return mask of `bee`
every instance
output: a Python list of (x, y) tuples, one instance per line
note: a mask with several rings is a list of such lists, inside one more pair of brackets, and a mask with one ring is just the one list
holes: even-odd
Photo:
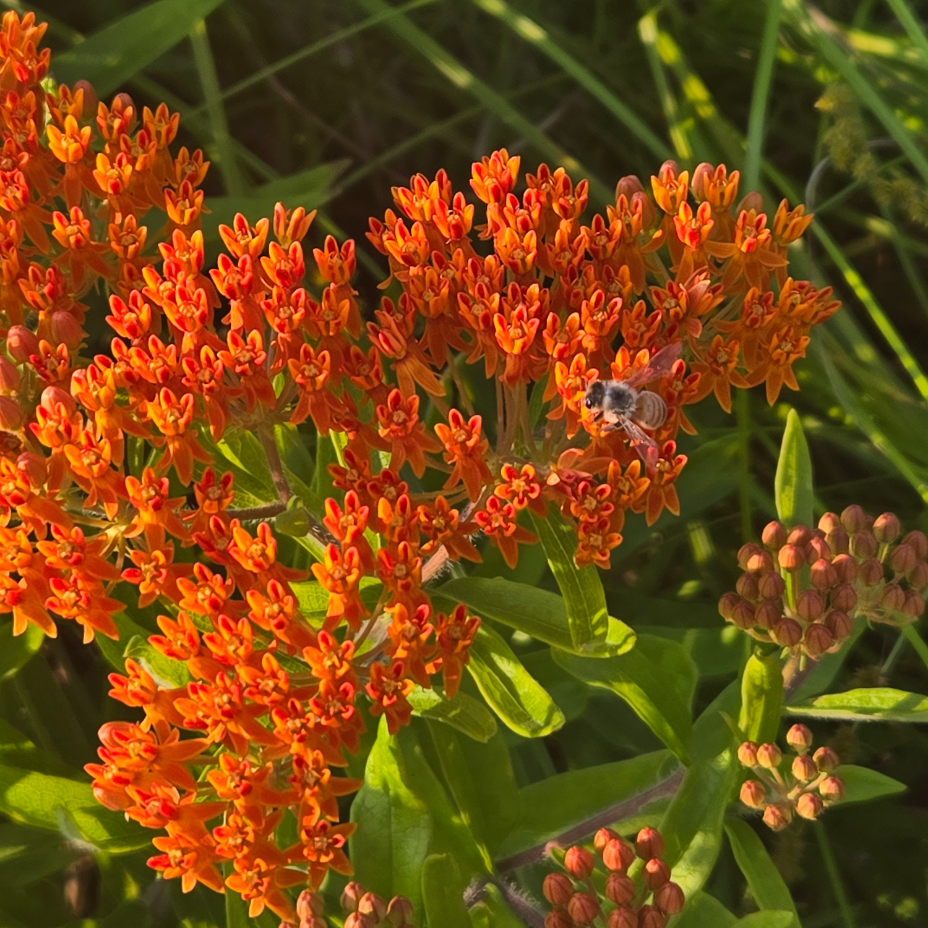
[(583, 401), (586, 408), (591, 411), (593, 422), (605, 421), (604, 432), (622, 429), (628, 436), (648, 468), (653, 471), (660, 453), (656, 443), (643, 429), (655, 430), (666, 422), (668, 409), (665, 402), (657, 393), (640, 388), (645, 384), (669, 374), (673, 364), (680, 355), (682, 345), (677, 343), (665, 347), (656, 353), (644, 368), (632, 372), (627, 378), (619, 380), (596, 380), (589, 385)]

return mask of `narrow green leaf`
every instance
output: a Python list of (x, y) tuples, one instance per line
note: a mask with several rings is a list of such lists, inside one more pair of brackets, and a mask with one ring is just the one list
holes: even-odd
[(787, 707), (789, 714), (821, 718), (864, 721), (916, 722), (928, 723), (928, 696), (889, 688), (880, 687), (855, 689), (841, 693), (820, 696), (808, 702)]
[(471, 646), (468, 668), (483, 696), (496, 714), (511, 730), (525, 737), (543, 737), (560, 728), (565, 722), (564, 715), (547, 693), (529, 674), (500, 635), (483, 623)]
[(836, 774), (843, 782), (845, 786), (845, 794), (841, 801), (842, 805), (852, 803), (871, 801), (904, 792), (908, 787), (903, 783), (872, 769), (853, 765), (843, 765), (836, 770)]
[(795, 914), (791, 911), (774, 911), (768, 910), (750, 914), (737, 921), (731, 928), (789, 928), (794, 922)]
[(540, 539), (548, 561), (564, 600), (573, 648), (579, 651), (605, 640), (608, 630), (608, 614), (602, 582), (598, 569), (593, 564), (578, 568), (573, 560), (577, 550), (576, 530), (553, 507), (544, 518), (531, 514), (534, 527)]
[[(574, 650), (574, 644), (564, 599), (553, 592), (502, 578), (467, 577), (450, 580), (433, 593), (433, 599), (440, 602), (443, 597), (455, 603), (466, 603), (477, 615), (499, 622), (563, 650)], [(635, 641), (635, 632), (622, 622), (609, 616), (605, 640), (581, 648), (586, 656), (608, 656), (623, 653), (631, 648)]]
[(482, 703), (460, 690), (451, 701), (436, 689), (425, 689), (417, 685), (408, 698), (409, 703), (413, 709), (413, 714), (454, 728), (476, 741), (486, 743), (497, 733), (497, 725), (494, 717)]
[(794, 916), (789, 928), (801, 928), (794, 902), (787, 886), (757, 833), (745, 820), (730, 818), (725, 823), (725, 828), (736, 861), (746, 879), (751, 894), (760, 909), (771, 910), (792, 911)]
[(85, 39), (75, 47), (54, 58), (53, 71), (57, 81), (72, 85), (80, 79), (89, 81), (101, 98), (116, 90), (188, 35), (196, 22), (204, 18), (220, 4), (223, 0), (157, 0), (114, 21)]
[(686, 900), (685, 908), (676, 918), (674, 922), (674, 928), (732, 928), (737, 922), (736, 916), (714, 897), (701, 889)]
[(471, 924), (463, 897), (466, 882), (462, 881), (460, 871), (453, 856), (449, 854), (430, 855), (424, 862), (421, 878), (423, 902), (428, 925), (443, 928), (471, 928)]
[(629, 652), (615, 657), (596, 659), (584, 658), (556, 649), (552, 652), (557, 663), (571, 674), (589, 685), (609, 690), (624, 700), (660, 739), (685, 763), (689, 762), (688, 749), (692, 731), (692, 722), (689, 706), (697, 676), (695, 664), (679, 643), (663, 638), (642, 635), (638, 637), (636, 647)]
[(739, 726), (746, 740), (761, 743), (774, 741), (778, 730), (783, 700), (783, 679), (780, 661), (774, 656), (760, 657), (755, 654), (748, 659), (742, 679), (742, 699)]
[(779, 519), (789, 528), (799, 525), (813, 526), (813, 482), (811, 458), (800, 420), (795, 410), (791, 409), (788, 415), (775, 476), (775, 500)]
[(90, 784), (56, 776), (0, 765), (0, 811), (18, 823), (62, 832), (70, 837), (78, 837), (111, 854), (125, 853), (148, 845), (150, 837), (136, 822), (128, 821), (121, 815), (106, 809), (94, 798)]
[(666, 847), (664, 858), (673, 871), (674, 881), (679, 884), (687, 896), (703, 886), (713, 867), (720, 851), (725, 810), (730, 800), (737, 774), (734, 752), (727, 749), (716, 757), (695, 763), (688, 769), (685, 781), (662, 819), (659, 829), (665, 839)]
[(39, 649), (45, 637), (43, 632), (37, 626), (30, 622), (22, 635), (13, 636), (13, 621), (5, 621), (0, 627), (0, 680), (7, 679), (28, 662)]
[[(604, 816), (603, 824), (620, 825), (623, 831), (633, 831), (654, 820), (654, 815), (666, 804), (679, 784), (679, 777), (673, 777), (680, 767), (669, 751), (658, 751), (621, 761), (567, 771), (520, 788), (521, 819), (497, 851), (497, 860), (511, 858), (565, 835), (598, 814)], [(584, 840), (589, 835), (581, 833), (563, 842)]]
[(492, 866), (492, 857), (503, 840), (511, 831), (521, 814), (521, 802), (508, 748), (502, 733), (481, 744), (461, 737), (446, 726), (433, 724), (429, 726), (445, 782), (463, 820), (479, 845), (485, 852), (488, 868)]

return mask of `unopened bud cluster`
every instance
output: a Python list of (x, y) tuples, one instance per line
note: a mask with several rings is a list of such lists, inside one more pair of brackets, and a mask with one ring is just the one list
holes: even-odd
[(752, 770), (756, 777), (745, 781), (741, 788), (740, 797), (743, 803), (753, 809), (762, 810), (764, 823), (774, 831), (781, 831), (789, 825), (795, 815), (808, 820), (814, 820), (827, 808), (842, 799), (845, 789), (843, 781), (833, 773), (840, 764), (837, 755), (829, 747), (821, 747), (812, 752), (813, 735), (806, 726), (797, 723), (787, 732), (787, 742), (794, 752), (785, 755), (776, 744), (745, 742), (739, 747), (738, 756), (742, 765)]
[[(373, 892), (369, 892), (358, 882), (349, 882), (342, 893), (340, 901), (345, 917), (343, 922), (344, 928), (412, 928), (413, 907), (409, 900), (400, 896), (394, 897), (388, 902)], [(324, 916), (324, 904), (322, 896), (305, 891), (298, 898), (296, 910), (299, 921), (296, 927), (287, 922), (281, 923), (280, 928), (329, 928)]]
[[(683, 890), (671, 880), (670, 868), (663, 859), (664, 841), (654, 828), (643, 828), (632, 845), (610, 828), (602, 828), (594, 836), (595, 855), (583, 847), (571, 847), (564, 856), (563, 867), (565, 871), (549, 874), (544, 881), (544, 895), (552, 907), (545, 920), (545, 928), (582, 928), (593, 925), (605, 925), (609, 928), (665, 928), (669, 917), (681, 911), (685, 902)], [(644, 862), (639, 885), (627, 872), (637, 858)], [(598, 891), (592, 877), (599, 864), (606, 875), (603, 893)]]
[(735, 591), (724, 594), (718, 606), (722, 616), (758, 640), (770, 642), (815, 659), (828, 652), (838, 651), (851, 632), (856, 615), (865, 615), (869, 620), (900, 626), (913, 622), (926, 608), (922, 593), (928, 585), (928, 540), (922, 532), (914, 531), (902, 536), (899, 518), (886, 512), (875, 519), (866, 515), (859, 505), (852, 505), (839, 514), (825, 513), (815, 529), (798, 525), (789, 532), (780, 522), (770, 522), (763, 531), (762, 544), (748, 543), (739, 550), (738, 559), (743, 571)]

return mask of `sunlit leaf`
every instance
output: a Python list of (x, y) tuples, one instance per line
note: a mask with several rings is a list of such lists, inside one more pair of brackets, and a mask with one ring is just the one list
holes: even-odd
[(742, 679), (742, 698), (739, 726), (746, 740), (758, 743), (774, 741), (779, 727), (783, 696), (783, 680), (781, 663), (775, 656), (761, 657), (755, 654), (750, 657), (745, 667)]
[(775, 476), (775, 499), (779, 519), (789, 528), (799, 525), (813, 526), (813, 480), (811, 459), (808, 446), (798, 414), (792, 408), (788, 415)]
[(903, 783), (873, 769), (852, 765), (842, 765), (834, 773), (841, 779), (845, 787), (845, 793), (840, 804), (863, 802), (879, 799), (904, 792), (908, 787)]
[(786, 709), (790, 714), (820, 718), (863, 721), (928, 722), (928, 696), (885, 687), (856, 689), (845, 692), (820, 696), (808, 702), (790, 706)]
[(417, 685), (408, 699), (415, 715), (447, 725), (460, 731), (470, 738), (484, 743), (490, 740), (497, 732), (497, 726), (495, 718), (483, 704), (466, 693), (459, 691), (452, 700), (446, 698), (442, 692), (434, 688), (425, 689)]

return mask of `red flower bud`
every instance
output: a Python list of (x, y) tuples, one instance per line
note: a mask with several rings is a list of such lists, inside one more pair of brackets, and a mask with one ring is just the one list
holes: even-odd
[(807, 629), (804, 636), (804, 645), (806, 653), (811, 657), (816, 658), (827, 652), (835, 643), (834, 638), (830, 631), (823, 624), (814, 624)]
[(802, 641), (803, 633), (802, 627), (795, 620), (789, 619), (783, 619), (773, 628), (772, 635), (775, 642), (782, 647), (791, 648), (795, 647)]
[(635, 847), (636, 852), (639, 858), (643, 860), (648, 860), (662, 857), (664, 852), (664, 840), (656, 829), (650, 827), (646, 827), (640, 830), (636, 838)]
[(0, 356), (0, 394), (9, 394), (15, 392), (19, 385), (21, 378), (20, 370), (17, 367), (4, 357)]
[(878, 543), (875, 537), (871, 532), (865, 531), (853, 533), (850, 537), (849, 548), (850, 554), (859, 560), (872, 557), (878, 552)]
[(789, 825), (792, 819), (792, 809), (787, 803), (778, 803), (776, 804), (768, 805), (764, 811), (763, 818), (765, 824), (774, 831), (781, 831)]
[(842, 612), (850, 613), (856, 607), (858, 599), (857, 594), (853, 587), (849, 584), (841, 584), (832, 590), (830, 597), (830, 603), (832, 607)]
[(554, 906), (565, 906), (574, 894), (574, 886), (570, 879), (563, 873), (551, 873), (545, 877), (543, 885), (543, 893), (547, 901)]
[(778, 600), (764, 600), (758, 605), (754, 611), (753, 624), (761, 628), (768, 629), (772, 628), (782, 617), (782, 603)]
[(740, 628), (745, 629), (749, 628), (753, 625), (754, 619), (755, 609), (750, 603), (740, 598), (734, 609), (732, 619), (733, 623)]
[(805, 553), (802, 547), (796, 545), (786, 544), (778, 553), (778, 562), (781, 568), (789, 572), (794, 572), (800, 569), (806, 562)]
[(916, 618), (922, 615), (925, 610), (925, 600), (918, 594), (911, 590), (905, 593), (905, 600), (901, 611), (906, 615)]
[(853, 620), (845, 613), (836, 611), (832, 611), (826, 617), (823, 622), (824, 625), (832, 635), (836, 642), (841, 642), (848, 638), (853, 630)]
[(746, 767), (753, 767), (757, 765), (757, 745), (752, 742), (748, 741), (743, 743), (739, 746), (737, 755), (740, 763)]
[(870, 519), (859, 505), (854, 504), (847, 507), (841, 514), (840, 518), (841, 522), (848, 532), (852, 534), (865, 530), (869, 527)]
[(836, 769), (840, 763), (838, 757), (833, 750), (826, 746), (822, 746), (813, 753), (813, 759), (820, 771), (830, 773)]
[(591, 924), (602, 913), (597, 897), (587, 893), (578, 892), (574, 894), (568, 903), (568, 913), (577, 925), (584, 926)]
[(774, 567), (774, 560), (769, 551), (761, 550), (752, 555), (747, 564), (747, 570), (753, 573), (761, 573), (769, 570)]
[(666, 917), (655, 906), (645, 905), (639, 911), (638, 924), (639, 928), (665, 928), (666, 924)]
[(841, 521), (839, 516), (832, 512), (826, 512), (819, 520), (817, 526), (823, 532), (827, 533), (841, 526)]
[(750, 559), (757, 554), (762, 553), (763, 549), (755, 543), (750, 542), (745, 544), (739, 549), (737, 557), (738, 564), (743, 570), (747, 570)]
[(928, 563), (922, 561), (918, 561), (911, 571), (907, 575), (907, 579), (911, 587), (916, 590), (924, 590), (928, 585)]
[(804, 548), (809, 543), (813, 536), (812, 529), (803, 525), (796, 525), (789, 533), (787, 537), (786, 543), (792, 545)]
[(744, 573), (739, 578), (736, 585), (737, 592), (744, 598), (748, 600), (756, 600), (758, 597), (758, 583), (756, 577), (749, 573)]
[(685, 902), (685, 897), (683, 891), (679, 885), (673, 882), (668, 882), (661, 886), (654, 895), (654, 901), (657, 907), (667, 916), (679, 913), (683, 909)]
[(665, 884), (670, 878), (670, 869), (666, 862), (660, 859), (655, 858), (646, 862), (644, 869), (644, 883), (653, 891)]
[[(873, 587), (883, 582), (884, 578), (884, 569), (880, 561), (875, 558), (870, 558), (860, 563), (858, 574), (860, 580), (863, 585), (867, 587)], [(853, 579), (849, 581), (853, 583)]]
[(545, 918), (545, 928), (576, 928), (575, 924), (573, 920), (566, 910), (562, 909), (558, 909), (548, 913)]
[(839, 801), (843, 798), (845, 791), (845, 786), (843, 782), (839, 777), (833, 776), (828, 776), (819, 786), (819, 793), (825, 802), (830, 804)]
[(727, 592), (720, 598), (718, 606), (720, 615), (727, 621), (732, 621), (736, 605), (741, 602), (741, 598), (735, 593), (731, 592)]
[(928, 538), (920, 531), (911, 531), (903, 538), (902, 543), (910, 545), (915, 549), (917, 557), (921, 560), (928, 558)]
[(765, 526), (762, 535), (762, 540), (765, 546), (775, 551), (782, 547), (786, 543), (787, 533), (786, 527), (781, 523), (777, 521), (772, 521)]
[(621, 906), (632, 901), (635, 898), (637, 890), (634, 881), (629, 877), (623, 873), (617, 872), (611, 872), (607, 878), (606, 883), (605, 892), (608, 899), (617, 905)]
[(787, 743), (795, 750), (799, 753), (803, 753), (812, 747), (813, 737), (812, 733), (808, 727), (802, 724), (796, 723), (788, 731), (786, 737)]
[(415, 913), (414, 908), (410, 900), (402, 896), (394, 896), (389, 902), (387, 908), (387, 921), (392, 928), (404, 928), (412, 924)]
[(808, 820), (815, 820), (821, 813), (824, 809), (824, 804), (821, 798), (817, 794), (811, 793), (804, 793), (797, 798), (796, 805), (796, 811), (799, 816)]
[(818, 589), (823, 590), (833, 586), (837, 583), (838, 577), (836, 569), (828, 559), (824, 558), (820, 558), (813, 563), (811, 567), (810, 577), (812, 585)]
[(359, 901), (366, 891), (360, 883), (352, 881), (345, 886), (340, 898), (340, 904), (344, 912), (349, 913), (357, 911)]
[(344, 923), (344, 928), (377, 928), (377, 923), (368, 915), (364, 915), (358, 912), (353, 912), (348, 915)]
[(623, 906), (613, 910), (609, 915), (607, 923), (607, 928), (638, 928), (638, 915), (633, 909)]
[(610, 841), (603, 850), (603, 861), (605, 866), (612, 871), (626, 871), (635, 858), (635, 853), (631, 846), (620, 838), (617, 838)]
[(795, 757), (791, 766), (791, 771), (794, 777), (802, 783), (806, 783), (817, 777), (818, 771), (815, 762), (809, 754), (806, 754)]
[(875, 536), (881, 544), (890, 543), (894, 541), (900, 533), (901, 529), (901, 525), (900, 521), (896, 515), (892, 513), (883, 513), (875, 519), (872, 529)]
[(770, 743), (765, 743), (759, 746), (757, 753), (757, 760), (758, 766), (767, 769), (774, 769), (778, 767), (782, 761), (782, 752), (776, 744)]
[(758, 591), (764, 599), (775, 600), (781, 598), (785, 591), (785, 582), (780, 574), (771, 570), (760, 575), (758, 582)]
[(32, 331), (21, 325), (13, 325), (7, 333), (6, 345), (7, 351), (16, 363), (22, 363), (28, 360), (31, 356), (39, 354), (39, 342), (37, 337)]
[(837, 578), (840, 582), (852, 583), (857, 579), (858, 573), (858, 565), (854, 558), (847, 554), (839, 554), (832, 560), (831, 565), (835, 570)]
[(890, 557), (890, 565), (893, 570), (900, 574), (905, 574), (914, 568), (918, 560), (914, 547), (906, 544), (901, 544), (894, 549)]
[(849, 535), (843, 527), (839, 526), (826, 534), (826, 541), (829, 547), (834, 554), (847, 554), (849, 550)]
[(584, 880), (588, 878), (593, 871), (595, 862), (591, 853), (581, 846), (570, 847), (566, 853), (564, 862), (564, 866), (569, 875), (575, 879), (580, 880)]
[(824, 611), (825, 603), (820, 593), (815, 590), (807, 589), (800, 594), (796, 601), (796, 612), (800, 618), (807, 622), (814, 621), (821, 617)]
[(894, 583), (886, 585), (881, 598), (881, 604), (887, 609), (891, 611), (901, 611), (905, 602), (905, 593), (900, 586)]
[(610, 841), (620, 838), (619, 834), (610, 828), (606, 827), (599, 829), (595, 834), (593, 840), (593, 844), (596, 851), (601, 852)]
[(310, 892), (309, 890), (303, 890), (298, 897), (296, 907), (297, 916), (302, 920), (315, 916), (322, 916), (324, 913), (324, 901), (322, 897)]
[(373, 892), (367, 892), (359, 899), (357, 912), (362, 915), (369, 915), (375, 923), (379, 923), (386, 915), (387, 909), (387, 904), (383, 899)]
[(0, 396), (0, 430), (11, 432), (17, 432), (21, 430), (25, 421), (25, 412), (21, 403), (9, 396)]
[(766, 788), (760, 781), (754, 780), (747, 780), (742, 785), (740, 792), (740, 798), (743, 803), (750, 808), (757, 809), (763, 809), (767, 803)]

